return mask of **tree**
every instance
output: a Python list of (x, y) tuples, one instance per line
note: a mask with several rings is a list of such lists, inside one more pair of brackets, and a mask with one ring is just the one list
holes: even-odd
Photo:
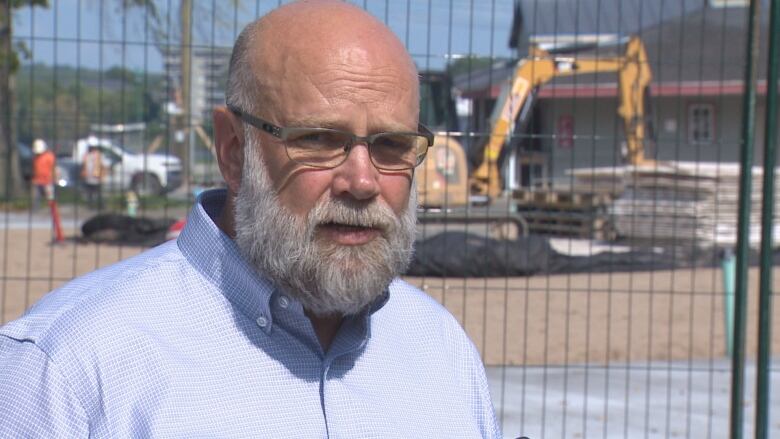
[(16, 76), (16, 122), (14, 126), (20, 141), (29, 144), (36, 137), (55, 140), (80, 138), (89, 134), (90, 124), (97, 123), (113, 124), (144, 121), (148, 128), (166, 123), (161, 117), (160, 105), (165, 98), (163, 74), (138, 73), (121, 67), (112, 67), (103, 72), (87, 68), (63, 66), (51, 66), (41, 63), (20, 66)]
[(22, 195), (24, 185), (18, 163), (18, 154), (16, 146), (16, 139), (14, 115), (14, 76), (19, 67), (19, 57), (17, 52), (24, 47), (13, 44), (13, 11), (24, 6), (34, 7), (32, 6), (48, 7), (48, 0), (5, 0), (0, 8), (0, 197), (7, 199)]
[[(194, 6), (192, 0), (179, 0), (178, 22), (171, 22), (169, 13), (167, 17), (163, 17), (154, 0), (121, 0), (121, 4), (124, 9), (141, 9), (145, 11), (151, 33), (156, 42), (162, 54), (169, 50), (168, 45), (178, 39), (181, 70), (179, 85), (176, 95), (180, 97), (181, 102), (179, 102), (182, 111), (177, 124), (180, 130), (192, 130), (191, 124), (192, 120), (191, 72), (193, 37), (193, 30), (205, 31), (193, 22), (193, 16), (199, 6), (196, 2)], [(186, 184), (189, 180), (190, 147), (189, 142), (185, 141), (174, 145), (172, 149), (185, 163), (182, 177)], [(221, 26), (225, 25), (230, 22), (224, 15), (229, 8), (221, 8), (211, 10), (214, 23)], [(241, 2), (240, 0), (231, 0), (232, 7), (238, 8)]]
[(470, 55), (458, 58), (451, 62), (448, 66), (448, 72), (453, 77), (463, 74), (466, 74), (487, 68), (496, 63), (502, 61), (501, 59), (483, 56)]

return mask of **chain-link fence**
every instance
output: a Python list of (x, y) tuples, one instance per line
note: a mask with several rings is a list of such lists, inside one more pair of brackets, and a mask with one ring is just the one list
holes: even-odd
[[(776, 119), (769, 41), (773, 2), (730, 0), (414, 0), (354, 0), (393, 29), (416, 61), (421, 79), (421, 121), (436, 132), (437, 140), (417, 174), (420, 207), (415, 258), (406, 278), (440, 302), (462, 323), (487, 365), (494, 405), (507, 437), (727, 437), (780, 435), (780, 396), (767, 390), (780, 384), (780, 369), (768, 367), (780, 347), (779, 309), (772, 302), (772, 210), (762, 215), (762, 199), (775, 199), (762, 174), (773, 167), (773, 129)], [(174, 236), (198, 192), (223, 185), (213, 153), (211, 108), (223, 104), (227, 66), (233, 41), (244, 25), (279, 5), (278, 1), (120, 1), (56, 0), (5, 2), (0, 13), (1, 48), (0, 101), (3, 144), (0, 322), (13, 320), (47, 292), (77, 276), (128, 257)], [(36, 139), (43, 140), (56, 159), (53, 199), (35, 183), (35, 169), (42, 151)], [(90, 181), (90, 151), (101, 151), (99, 184)]]

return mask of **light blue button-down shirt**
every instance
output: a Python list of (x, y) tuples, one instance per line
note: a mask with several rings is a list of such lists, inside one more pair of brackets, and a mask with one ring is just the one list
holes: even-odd
[(224, 202), (224, 190), (203, 193), (178, 239), (73, 281), (43, 298), (23, 317), (0, 328), (0, 437), (64, 438), (79, 437), (256, 437), (335, 438), (500, 437), (480, 357), (455, 319), (429, 296), (399, 279), (392, 283), (383, 298), (362, 314), (345, 320), (329, 350), (324, 353), (300, 303), (281, 294), (242, 259), (233, 241), (214, 224)]

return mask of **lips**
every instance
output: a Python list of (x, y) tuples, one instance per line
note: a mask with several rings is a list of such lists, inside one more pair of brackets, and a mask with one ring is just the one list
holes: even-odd
[(361, 226), (338, 223), (325, 223), (318, 226), (318, 230), (323, 237), (341, 245), (362, 245), (371, 241), (381, 235), (381, 230), (375, 227)]

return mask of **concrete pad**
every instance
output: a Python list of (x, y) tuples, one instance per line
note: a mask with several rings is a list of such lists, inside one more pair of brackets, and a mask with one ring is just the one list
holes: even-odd
[[(533, 367), (488, 367), (487, 372), (495, 409), (507, 438), (526, 436), (532, 439), (545, 438), (728, 438), (731, 374), (730, 360), (724, 358), (710, 361), (657, 362), (624, 364)], [(755, 410), (755, 364), (751, 363), (746, 369), (745, 384), (745, 405), (743, 437), (753, 437)], [(780, 369), (776, 365), (771, 374), (772, 380), (769, 437), (780, 437)]]

